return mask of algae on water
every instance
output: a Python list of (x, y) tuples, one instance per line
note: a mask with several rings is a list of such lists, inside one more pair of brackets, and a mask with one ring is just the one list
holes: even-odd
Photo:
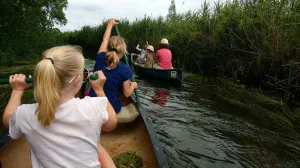
[(142, 168), (143, 164), (141, 157), (136, 154), (135, 152), (124, 152), (120, 154), (114, 157), (113, 156), (113, 160), (117, 168)]

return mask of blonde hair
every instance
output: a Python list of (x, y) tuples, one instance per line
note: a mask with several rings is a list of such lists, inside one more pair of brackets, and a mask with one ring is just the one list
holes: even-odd
[(126, 49), (126, 46), (125, 39), (121, 37), (117, 36), (113, 36), (109, 39), (108, 46), (108, 51), (104, 58), (106, 62), (108, 71), (109, 70), (114, 69), (119, 63), (120, 59), (122, 58), (123, 54)]
[(72, 77), (79, 75), (83, 73), (84, 63), (84, 59), (80, 48), (71, 46), (57, 46), (59, 47), (54, 47), (47, 50), (42, 54), (43, 59), (37, 64), (34, 75), (34, 97), (38, 105), (36, 112), (38, 119), (43, 126), (49, 126), (52, 121), (55, 117), (55, 113), (57, 109), (60, 104), (60, 93), (62, 89), (66, 86)]

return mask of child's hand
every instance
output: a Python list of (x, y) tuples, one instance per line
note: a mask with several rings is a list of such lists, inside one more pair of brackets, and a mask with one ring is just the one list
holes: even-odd
[[(24, 91), (33, 85), (31, 84), (27, 84), (25, 81), (26, 76), (22, 74), (14, 74), (16, 75), (12, 75), (9, 77), (9, 81), (11, 86), (13, 90), (18, 91)], [(31, 78), (31, 75), (29, 75), (29, 78)]]
[(141, 45), (137, 44), (136, 48), (140, 48), (138, 47)]
[(117, 23), (115, 18), (112, 18), (108, 20), (108, 25), (110, 25), (114, 26), (118, 24), (118, 21)]
[(149, 45), (147, 40), (146, 42), (146, 46), (148, 46)]
[(137, 82), (132, 82), (131, 84), (135, 90), (136, 88), (137, 90), (138, 86)]
[(93, 73), (98, 75), (98, 79), (96, 80), (89, 79), (89, 81), (91, 85), (92, 88), (96, 91), (103, 91), (103, 87), (106, 81), (106, 78), (102, 71), (101, 70)]

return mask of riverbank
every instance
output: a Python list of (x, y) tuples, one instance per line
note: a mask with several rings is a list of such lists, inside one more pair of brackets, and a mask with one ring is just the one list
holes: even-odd
[(290, 133), (290, 134), (299, 136), (300, 130), (299, 124), (300, 124), (300, 107), (291, 107), (280, 100), (275, 99), (268, 96), (262, 90), (254, 88), (250, 88), (244, 85), (238, 84), (234, 82), (224, 78), (213, 78), (203, 77), (199, 75), (189, 73), (185, 73), (185, 78), (189, 81), (193, 81), (197, 84), (193, 88), (197, 90), (201, 90), (202, 86), (209, 87), (210, 92), (215, 96), (213, 99), (218, 99), (219, 102), (238, 107), (240, 107), (244, 110), (237, 113), (246, 118), (251, 118), (255, 123), (268, 128)]

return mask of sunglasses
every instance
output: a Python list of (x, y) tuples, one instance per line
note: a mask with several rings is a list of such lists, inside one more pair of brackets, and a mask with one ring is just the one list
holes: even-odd
[[(83, 83), (87, 82), (89, 78), (90, 74), (91, 75), (89, 70), (86, 68), (84, 68), (83, 77)], [(70, 83), (77, 77), (75, 76), (68, 82)]]

